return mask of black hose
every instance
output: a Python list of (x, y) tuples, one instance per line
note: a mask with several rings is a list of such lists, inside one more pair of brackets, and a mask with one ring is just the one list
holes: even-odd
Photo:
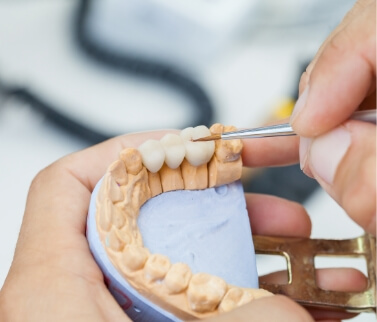
[(173, 88), (181, 92), (192, 100), (195, 109), (194, 119), (191, 124), (186, 124), (185, 127), (189, 126), (204, 125), (209, 126), (212, 124), (213, 112), (213, 107), (210, 100), (205, 91), (197, 82), (174, 67), (160, 62), (148, 60), (130, 53), (116, 53), (98, 44), (92, 39), (87, 31), (87, 23), (90, 12), (91, 0), (81, 0), (75, 25), (76, 27), (76, 41), (81, 48), (88, 56), (117, 70), (141, 77), (144, 77), (165, 83)]
[[(88, 57), (96, 60), (96, 61), (116, 70), (116, 71), (131, 74), (135, 76), (148, 78), (165, 84), (179, 91), (192, 100), (195, 111), (194, 117), (192, 123), (187, 123), (185, 127), (200, 125), (210, 126), (212, 121), (213, 113), (213, 107), (208, 96), (199, 84), (188, 76), (169, 65), (151, 61), (125, 53), (120, 54), (112, 52), (98, 44), (92, 39), (86, 31), (87, 27), (87, 18), (90, 12), (91, 0), (80, 0), (79, 7), (75, 18), (73, 32), (75, 41), (81, 50), (86, 53)], [(118, 133), (105, 133), (76, 120), (60, 111), (65, 111), (55, 104), (50, 103), (45, 100), (39, 95), (34, 94), (31, 90), (18, 86), (7, 86), (0, 84), (1, 95), (5, 97), (14, 97), (28, 104), (38, 112), (45, 116), (48, 121), (72, 135), (74, 135), (90, 144), (95, 144), (105, 140), (117, 134)]]

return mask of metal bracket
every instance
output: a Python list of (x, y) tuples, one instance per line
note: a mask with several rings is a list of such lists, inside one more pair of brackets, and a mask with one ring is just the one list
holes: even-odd
[[(282, 294), (288, 296), (302, 305), (308, 307), (321, 308), (351, 312), (363, 312), (372, 311), (376, 312), (376, 238), (368, 234), (366, 234), (357, 238), (345, 240), (336, 240), (280, 237), (258, 236), (253, 236), (255, 250), (257, 254), (283, 255), (287, 259), (288, 275), (288, 283), (284, 285), (274, 284), (260, 283), (260, 287), (276, 294)], [(317, 286), (316, 281), (314, 259), (316, 255), (336, 256), (365, 257), (367, 265), (368, 277), (368, 284), (367, 289), (362, 292), (350, 292), (330, 291), (321, 289)]]

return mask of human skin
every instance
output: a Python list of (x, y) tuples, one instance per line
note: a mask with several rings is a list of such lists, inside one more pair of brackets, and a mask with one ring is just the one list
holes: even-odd
[(302, 77), (300, 84), (300, 97), (295, 107), (291, 120), (292, 128), (301, 136), (300, 149), (300, 161), (303, 171), (310, 176), (314, 177), (329, 194), (342, 206), (352, 219), (370, 233), (376, 235), (376, 125), (357, 121), (346, 121), (356, 109), (376, 109), (376, 0), (360, 0), (346, 16), (342, 22), (327, 39), (322, 46)]
[[(0, 294), (0, 320), (8, 321), (129, 321), (127, 317), (106, 288), (101, 271), (91, 255), (85, 235), (86, 219), (92, 190), (111, 162), (117, 158), (119, 152), (125, 148), (138, 146), (147, 139), (160, 139), (166, 131), (121, 136), (82, 151), (66, 156), (41, 171), (32, 182), (27, 200), (24, 217), (12, 265)], [(252, 229), (257, 234), (304, 237), (309, 237), (311, 228), (310, 219), (302, 206), (296, 203), (270, 196), (256, 195), (245, 195)], [(280, 321), (312, 321), (311, 316), (299, 305), (282, 296), (275, 296), (267, 300), (261, 299), (244, 306), (241, 310), (222, 317), (232, 320), (237, 317), (240, 321), (272, 321), (278, 315)], [(297, 148), (298, 142), (296, 138), (283, 138), (280, 145), (269, 139), (265, 140), (265, 148), (258, 151), (258, 146), (250, 140), (246, 142), (243, 151), (244, 162), (246, 166), (259, 166), (263, 164), (252, 161), (265, 159), (267, 164), (273, 164), (277, 161), (271, 156), (285, 145), (292, 152), (281, 155), (280, 163), (290, 163), (298, 160)], [(323, 288), (360, 291), (365, 287), (366, 281), (362, 274), (352, 269), (335, 271), (331, 270), (322, 270), (318, 272), (318, 280)], [(332, 318), (332, 313), (315, 312), (314, 316)], [(336, 286), (333, 281), (333, 276), (337, 276)], [(254, 158), (244, 157), (254, 154)], [(339, 319), (345, 315), (336, 315)]]
[[(160, 139), (165, 132), (157, 132), (118, 137), (83, 151), (65, 157), (40, 172), (31, 185), (13, 263), (0, 295), (0, 319), (6, 321), (129, 321), (106, 288), (101, 272), (91, 256), (85, 236), (85, 228), (88, 206), (92, 190), (111, 162), (116, 159), (118, 152), (127, 147), (136, 147), (147, 139)], [(243, 164), (253, 167), (291, 164), (300, 160), (304, 172), (315, 177), (329, 193), (348, 213), (357, 222), (368, 231), (375, 234), (376, 205), (375, 200), (375, 126), (354, 121), (343, 123), (358, 107), (371, 108), (370, 102), (375, 102), (375, 1), (360, 1), (324, 44), (302, 78), (300, 85), (301, 99), (291, 120), (296, 133), (309, 139), (301, 139), (300, 148), (298, 138), (283, 138), (245, 141), (243, 152)], [(309, 237), (311, 228), (309, 217), (300, 205), (274, 197), (258, 195), (245, 195), (252, 229), (255, 234), (303, 237)], [(301, 307), (282, 295), (257, 300), (227, 314), (216, 317), (216, 321), (311, 321), (312, 317)], [(361, 291), (366, 287), (366, 281), (362, 274), (352, 269), (318, 270), (317, 281), (321, 288), (344, 291)], [(342, 123), (340, 134), (349, 139), (332, 171), (319, 170), (316, 155), (328, 142), (326, 135), (319, 140), (318, 136), (330, 133)], [(312, 311), (312, 316), (319, 320), (340, 320), (344, 315), (332, 312)], [(280, 279), (279, 273), (263, 279)], [(306, 92), (306, 102), (302, 96), (306, 88), (311, 88)]]

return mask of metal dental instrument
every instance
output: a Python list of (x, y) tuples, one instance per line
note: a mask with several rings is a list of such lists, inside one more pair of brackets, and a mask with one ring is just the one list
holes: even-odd
[[(282, 284), (269, 283), (262, 280), (260, 282), (260, 287), (269, 291), (275, 294), (283, 294), (288, 296), (302, 305), (309, 308), (325, 309), (349, 312), (376, 312), (376, 238), (368, 233), (364, 235), (353, 239), (338, 240), (285, 237), (253, 236), (253, 240), (256, 254), (280, 255), (285, 257), (287, 264), (287, 282)], [(361, 291), (334, 291), (321, 289), (317, 283), (316, 278), (315, 257), (318, 255), (323, 255), (341, 258), (342, 257), (354, 257), (364, 259), (367, 267), (367, 277), (368, 281), (365, 289)]]
[[(193, 140), (194, 142), (205, 141), (209, 141), (223, 139), (221, 140), (239, 139), (256, 138), (260, 138), (282, 136), (291, 136), (296, 135), (289, 123), (281, 124), (242, 130), (230, 132), (218, 133), (213, 134), (209, 136)], [(365, 110), (363, 111), (358, 111), (352, 114), (350, 119), (354, 120), (358, 120), (372, 123), (376, 124), (376, 110)]]

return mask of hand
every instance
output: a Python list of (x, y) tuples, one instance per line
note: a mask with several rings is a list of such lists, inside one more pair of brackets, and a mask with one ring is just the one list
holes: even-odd
[[(0, 295), (0, 320), (8, 321), (130, 321), (105, 287), (102, 274), (91, 255), (85, 235), (86, 220), (91, 193), (95, 185), (111, 162), (118, 158), (118, 152), (127, 147), (136, 147), (148, 138), (159, 139), (165, 132), (160, 131), (119, 137), (61, 159), (40, 172), (33, 181), (29, 192), (23, 221), (12, 265)], [(306, 237), (310, 235), (311, 225), (310, 220), (304, 209), (298, 204), (270, 196), (246, 195), (252, 229), (255, 234)], [(277, 319), (281, 321), (308, 321), (312, 318), (303, 308), (285, 297), (277, 296), (258, 300), (224, 317), (232, 319), (237, 317), (248, 322), (253, 315), (256, 321), (269, 321)], [(276, 159), (270, 151), (283, 148), (273, 140), (264, 141), (264, 149), (257, 149), (250, 144), (245, 146), (244, 155), (245, 164), (252, 166), (285, 162), (289, 163), (298, 160), (297, 150), (298, 142), (296, 138), (291, 138), (287, 141), (287, 153)], [(334, 286), (332, 270), (323, 270), (318, 273), (318, 281), (324, 288), (360, 291), (365, 285), (365, 278), (359, 273), (353, 270), (345, 270), (337, 273), (338, 283)], [(331, 313), (315, 312), (316, 316), (334, 317)], [(253, 154), (253, 158), (246, 157)]]
[(291, 118), (292, 127), (302, 138), (300, 142), (300, 161), (303, 171), (316, 179), (321, 185), (345, 210), (350, 216), (354, 220), (368, 232), (376, 234), (376, 125), (355, 121), (346, 121), (356, 109), (376, 109), (376, 0), (359, 0), (341, 23), (323, 44), (316, 56), (302, 76), (300, 84), (300, 96)]
[[(258, 202), (250, 203), (254, 196), (247, 196), (250, 221), (253, 234), (258, 235), (301, 237), (310, 237), (310, 223), (303, 221), (307, 216), (301, 207), (291, 202), (287, 208), (269, 209), (268, 205), (273, 199), (269, 195), (270, 200), (262, 200), (267, 196), (258, 195)], [(279, 138), (266, 138), (262, 140), (245, 140), (242, 155), (244, 165), (253, 168), (269, 166), (279, 166), (297, 163), (298, 157), (299, 137), (281, 137)], [(291, 304), (275, 297), (271, 298), (265, 298), (263, 303), (256, 301), (244, 306), (228, 315), (217, 317), (213, 321), (249, 321), (251, 316), (259, 316), (258, 321), (308, 321), (308, 317), (303, 315), (295, 308), (288, 308)], [(316, 269), (316, 276), (317, 286), (325, 290), (348, 292), (361, 292), (368, 286), (365, 276), (357, 270), (346, 268), (334, 268), (332, 269)], [(309, 309), (309, 311), (314, 319), (336, 321), (352, 317), (352, 314)], [(286, 279), (286, 272), (277, 272), (265, 276), (261, 276), (260, 280), (269, 283), (283, 284)], [(300, 211), (305, 218), (296, 217)], [(276, 203), (284, 200), (276, 198)], [(277, 301), (271, 304), (267, 301)], [(273, 312), (269, 309), (274, 306)], [(262, 314), (268, 311), (267, 316)]]

